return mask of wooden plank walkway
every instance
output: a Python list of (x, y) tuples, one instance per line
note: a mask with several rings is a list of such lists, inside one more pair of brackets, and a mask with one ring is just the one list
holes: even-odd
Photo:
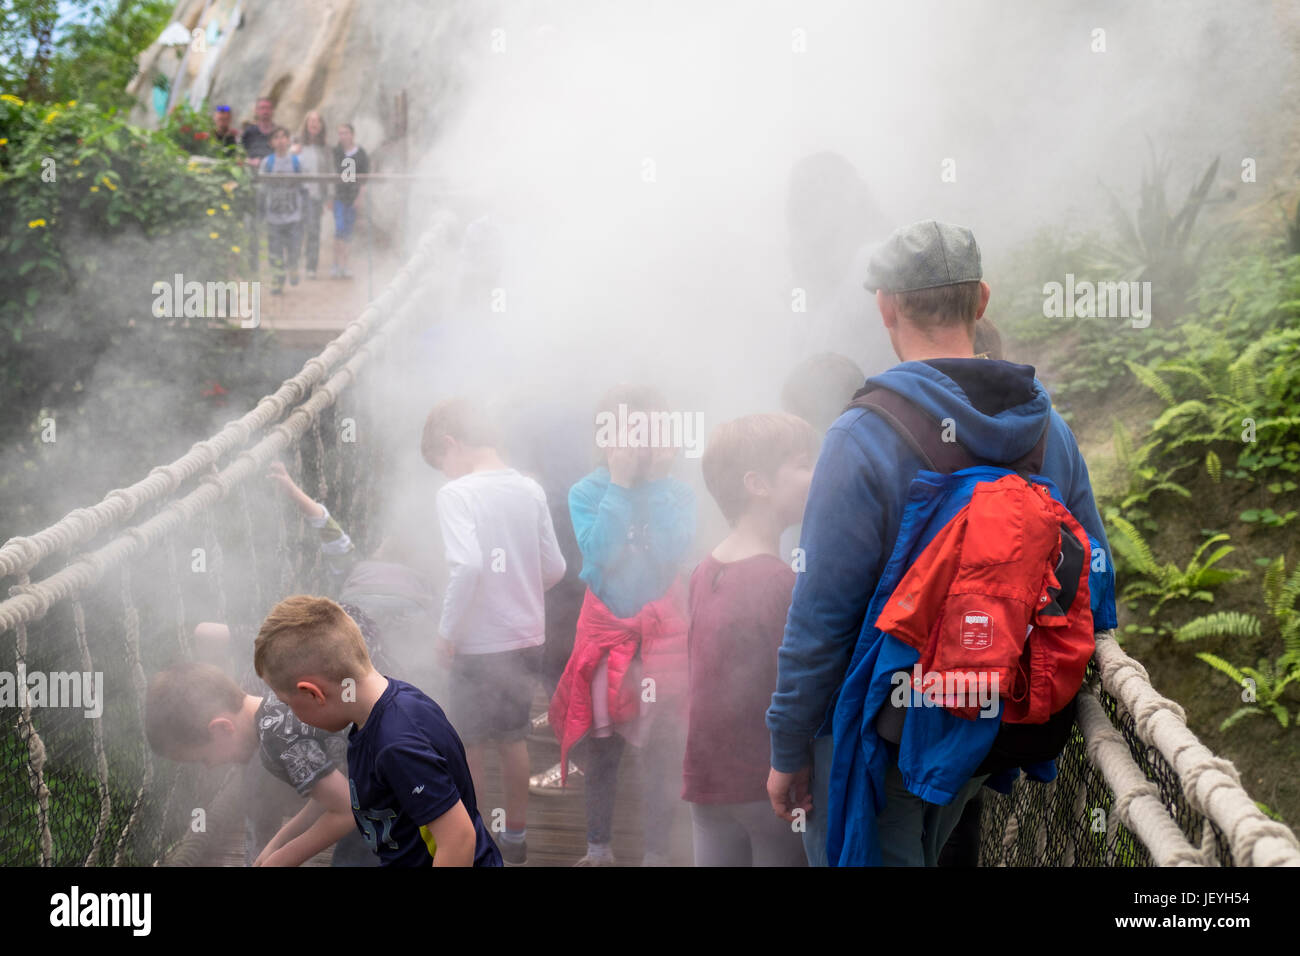
[[(542, 797), (530, 794), (528, 811), (528, 867), (571, 866), (586, 853), (584, 793), (581, 776), (571, 775), (568, 788), (562, 795)], [(630, 747), (620, 767), (613, 835), (613, 849), (618, 866), (640, 866), (643, 850), (640, 799), (640, 768)], [(220, 821), (211, 841), (211, 850), (204, 866), (245, 866), (244, 819)], [(272, 800), (282, 819), (287, 819), (303, 804), (291, 789), (270, 777), (255, 758), (247, 770), (258, 784), (258, 801)], [(485, 781), (483, 792), (477, 794), (480, 814), (490, 826), (492, 807), (503, 806), (503, 790), (495, 751), (489, 748), (485, 762)], [(671, 859), (673, 866), (692, 866), (692, 853), (689, 805), (680, 802), (673, 821)], [(532, 772), (540, 773), (559, 762), (559, 747), (547, 730), (543, 739), (535, 735), (528, 740)], [(328, 866), (332, 850), (326, 850), (303, 865)], [(539, 695), (534, 704), (534, 714), (543, 713), (546, 699)], [(273, 787), (261, 786), (261, 778), (266, 778)]]
[(322, 347), (342, 332), (388, 284), (403, 262), (394, 249), (376, 248), (368, 255), (364, 239), (359, 237), (353, 244), (350, 268), (352, 279), (336, 279), (328, 277), (332, 258), (332, 221), (322, 222), (321, 247), (318, 278), (307, 280), (304, 266), (300, 264), (301, 278), (298, 286), (286, 285), (281, 295), (271, 295), (272, 275), (264, 247), (257, 277), (261, 283), (261, 328), (275, 331), (280, 344), (292, 347)]

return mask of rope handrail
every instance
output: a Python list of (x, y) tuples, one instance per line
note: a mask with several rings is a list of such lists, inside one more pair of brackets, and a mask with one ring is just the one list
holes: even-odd
[[(193, 445), (186, 454), (168, 464), (153, 468), (145, 478), (125, 488), (111, 490), (95, 506), (74, 509), (57, 522), (30, 536), (13, 536), (0, 547), (0, 578), (26, 573), (55, 551), (64, 551), (126, 521), (146, 502), (163, 498), (191, 478), (210, 467), (283, 416), (288, 408), (302, 399), (339, 362), (350, 356), (409, 290), (418, 268), (426, 266), (443, 228), (438, 223), (422, 237), (413, 256), (399, 270), (382, 293), (319, 354), (307, 360), (297, 374), (285, 380), (275, 392), (262, 398), (250, 412), (228, 423), (214, 435)], [(10, 601), (0, 603), (0, 627), (12, 627), (5, 610)]]
[[(1228, 841), (1235, 863), (1247, 866), (1300, 866), (1300, 842), (1288, 826), (1265, 816), (1245, 790), (1234, 764), (1210, 751), (1187, 726), (1183, 707), (1156, 692), (1143, 666), (1123, 651), (1111, 633), (1099, 634), (1094, 661), (1100, 673), (1102, 686), (1132, 717), (1138, 738), (1148, 746), (1155, 747), (1175, 772), (1190, 806), (1221, 829)], [(1092, 722), (1093, 737), (1085, 735), (1092, 760), (1108, 778), (1123, 771), (1108, 755), (1114, 750), (1101, 742), (1106, 729)], [(1114, 785), (1118, 806), (1122, 803), (1131, 815), (1138, 792), (1126, 785), (1126, 790)], [(1179, 857), (1179, 849), (1159, 835), (1156, 844), (1146, 843), (1155, 858), (1158, 851)], [(1200, 852), (1208, 853), (1208, 839)]]
[(1156, 866), (1203, 865), (1205, 860), (1200, 851), (1191, 844), (1166, 809), (1157, 786), (1149, 780), (1139, 765), (1134, 761), (1125, 738), (1112, 724), (1092, 689), (1086, 689), (1078, 698), (1077, 722), (1086, 743), (1089, 759), (1099, 769), (1115, 796), (1113, 811), (1107, 822), (1108, 841), (1113, 841), (1116, 822), (1122, 823), (1147, 847)]

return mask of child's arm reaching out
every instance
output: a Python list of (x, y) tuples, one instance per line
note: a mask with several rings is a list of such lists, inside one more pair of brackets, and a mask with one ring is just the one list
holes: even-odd
[(320, 780), (312, 790), (306, 806), (282, 827), (255, 861), (253, 866), (298, 866), (336, 842), (355, 828), (347, 779), (336, 769)]
[(270, 464), (267, 477), (275, 481), (299, 509), (305, 518), (322, 518), (325, 513), (324, 507), (309, 496), (300, 488), (288, 473), (284, 465), (280, 461), (275, 461)]
[(355, 548), (350, 538), (324, 506), (307, 495), (290, 476), (283, 464), (277, 461), (271, 463), (267, 477), (277, 482), (312, 527), (316, 529), (319, 535), (321, 551), (332, 577), (341, 584), (358, 560)]

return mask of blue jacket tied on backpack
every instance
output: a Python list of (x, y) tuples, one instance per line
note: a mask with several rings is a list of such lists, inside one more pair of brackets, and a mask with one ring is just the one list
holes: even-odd
[[(994, 480), (1006, 472), (995, 467), (975, 467), (950, 476), (924, 471), (921, 456), (877, 413), (854, 408), (841, 416), (828, 432), (812, 481), (800, 542), (807, 569), (798, 575), (779, 659), (778, 682), (766, 720), (772, 737), (772, 767), (790, 773), (808, 765), (810, 739), (835, 731), (834, 753), (829, 784), (830, 806), (812, 810), (827, 814), (827, 856), (832, 865), (866, 865), (881, 860), (874, 819), (883, 805), (883, 779), (891, 757), (875, 730), (875, 716), (891, 691), (894, 672), (911, 669), (920, 657), (915, 649), (874, 629), (873, 622), (911, 562), (939, 529), (968, 501), (975, 482)], [(1089, 580), (1095, 631), (1114, 627), (1113, 573), (1108, 546), (1083, 459), (1073, 436), (1029, 366), (984, 359), (939, 359), (903, 363), (867, 382), (898, 393), (937, 420), (952, 425), (954, 438), (977, 458), (991, 462), (1010, 462), (1028, 454), (1048, 428), (1040, 481), (1074, 515), (1106, 560), (1094, 561)], [(938, 706), (909, 709), (899, 745), (898, 765), (908, 790), (927, 801), (945, 805), (968, 780), (992, 747), (1001, 720), (963, 720)]]

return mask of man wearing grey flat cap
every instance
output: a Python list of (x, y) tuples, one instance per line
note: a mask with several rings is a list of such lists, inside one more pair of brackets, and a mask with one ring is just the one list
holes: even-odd
[(777, 686), (766, 718), (771, 737), (770, 800), (776, 813), (801, 828), (811, 865), (934, 865), (964, 806), (985, 782), (1000, 788), (1022, 767), (1034, 779), (1049, 779), (1073, 721), (1073, 701), (1043, 725), (1028, 725), (1027, 747), (1002, 721), (963, 720), (942, 707), (900, 707), (878, 697), (903, 644), (873, 626), (886, 598), (917, 553), (916, 510), (935, 480), (918, 478), (918, 471), (950, 473), (979, 462), (1047, 477), (1093, 543), (1089, 580), (1094, 631), (1114, 627), (1113, 566), (1083, 457), (1031, 366), (975, 356), (974, 339), (991, 295), (974, 235), (967, 227), (927, 219), (897, 230), (873, 252), (864, 275), (900, 364), (868, 380), (826, 435), (812, 481), (799, 543), (806, 567), (798, 575), (780, 654)]

